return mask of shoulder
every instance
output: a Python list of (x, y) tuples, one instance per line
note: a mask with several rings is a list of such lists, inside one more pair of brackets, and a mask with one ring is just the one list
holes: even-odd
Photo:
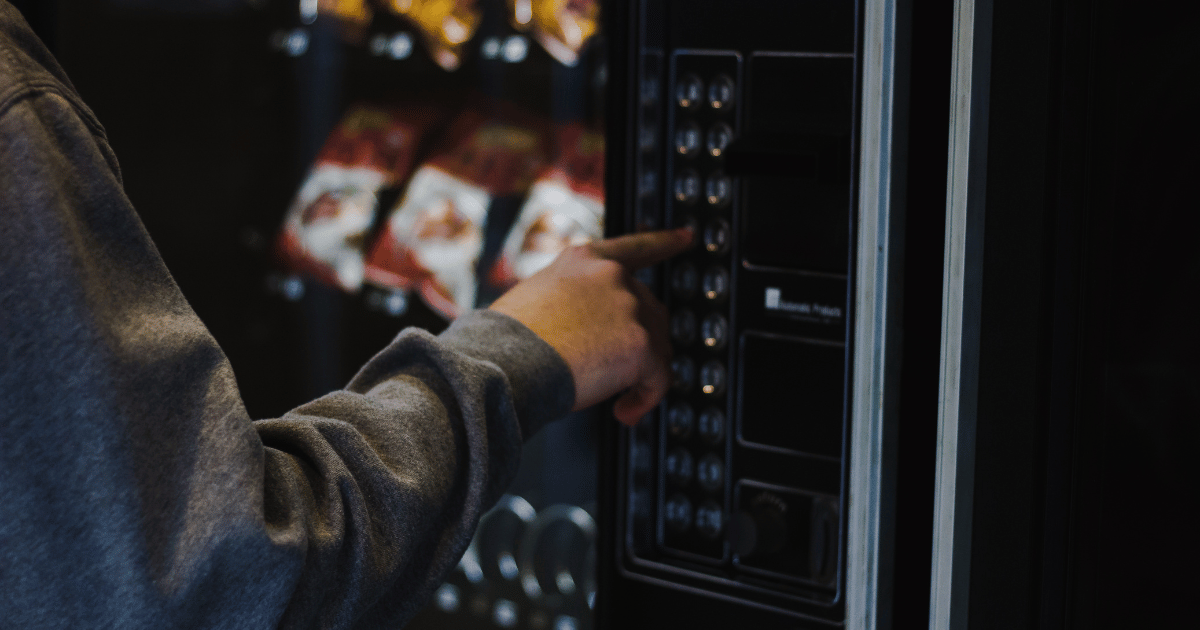
[(37, 108), (39, 97), (50, 96), (66, 101), (90, 131), (106, 142), (104, 130), (91, 110), (83, 102), (55, 58), (32, 31), (16, 8), (4, 0), (0, 0), (0, 117), (4, 117), (10, 110), (20, 104)]

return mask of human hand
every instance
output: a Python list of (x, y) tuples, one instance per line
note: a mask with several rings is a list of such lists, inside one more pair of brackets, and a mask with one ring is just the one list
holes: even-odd
[(695, 234), (687, 228), (628, 235), (568, 248), (553, 263), (500, 296), (489, 308), (517, 319), (545, 340), (564, 358), (576, 383), (575, 410), (586, 408), (623, 391), (614, 406), (614, 416), (624, 424), (632, 425), (659, 403), (670, 385), (670, 345), (667, 339), (667, 310), (633, 274), (635, 270), (660, 262), (689, 249)]

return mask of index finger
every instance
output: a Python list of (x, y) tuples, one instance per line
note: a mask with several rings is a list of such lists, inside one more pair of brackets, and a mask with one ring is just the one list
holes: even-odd
[(670, 230), (663, 230), (631, 234), (593, 242), (591, 246), (592, 251), (599, 256), (619, 263), (631, 269), (646, 267), (665, 260), (685, 251), (693, 245), (694, 233), (689, 227)]

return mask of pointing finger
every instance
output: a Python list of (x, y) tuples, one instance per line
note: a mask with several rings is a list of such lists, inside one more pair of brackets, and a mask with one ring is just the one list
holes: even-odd
[(632, 270), (649, 266), (672, 257), (689, 249), (694, 242), (694, 232), (689, 228), (638, 233), (598, 241), (591, 244), (592, 251), (598, 256), (618, 262)]

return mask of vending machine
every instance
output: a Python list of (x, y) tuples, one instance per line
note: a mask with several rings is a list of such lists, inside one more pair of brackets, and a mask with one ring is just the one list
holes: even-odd
[(408, 325), (439, 331), (462, 309), (484, 305), (569, 242), (687, 224), (699, 235), (695, 249), (637, 275), (669, 309), (674, 383), (664, 402), (632, 428), (616, 424), (603, 406), (550, 425), (526, 443), (518, 475), (412, 628), (570, 628), (1038, 628), (1170, 625), (1191, 617), (1197, 493), (1190, 465), (1200, 350), (1191, 303), (1198, 267), (1188, 213), (1194, 202), (1195, 99), (1180, 83), (1195, 67), (1192, 9), (1136, 10), (1109, 0), (337, 0), (14, 0), (103, 124), (121, 163), (126, 191), (183, 292), (230, 359), (250, 415), (268, 418), (344, 385), (358, 366)]
[[(648, 0), (604, 5), (605, 77), (605, 234), (609, 236), (676, 226), (693, 226), (698, 244), (686, 254), (636, 274), (668, 308), (673, 380), (667, 399), (633, 428), (620, 427), (602, 408), (592, 419), (585, 448), (594, 454), (596, 486), (580, 501), (539, 509), (516, 491), (484, 518), (474, 543), (423, 619), (434, 627), (882, 627), (927, 624), (944, 204), (949, 74), (950, 4), (923, 6), (915, 23), (911, 5), (883, 2), (743, 2)], [(540, 474), (553, 478), (563, 470), (547, 459)]]
[[(643, 2), (614, 8), (612, 43), (624, 65), (614, 62), (610, 90), (620, 95), (610, 106), (610, 229), (616, 232), (692, 224), (701, 241), (694, 250), (643, 276), (670, 310), (670, 334), (674, 349), (672, 390), (658, 410), (633, 429), (611, 429), (606, 436), (598, 617), (604, 627), (703, 627), (714, 618), (745, 627), (871, 627), (891, 621), (898, 399), (894, 381), (899, 369), (899, 281), (903, 276), (905, 155), (908, 39), (898, 34), (897, 4), (864, 2)], [(912, 366), (924, 340), (913, 334)], [(915, 263), (911, 285), (927, 280)]]
[[(927, 625), (936, 427), (952, 4), (867, 0), (716, 0), (384, 2), (286, 1), (181, 3), (185, 10), (123, 0), (107, 3), (59, 3), (61, 55), (127, 164), (127, 189), (186, 294), (230, 356), (251, 415), (268, 416), (339, 387), (404, 325), (440, 330), (460, 311), (485, 305), (571, 243), (670, 226), (694, 226), (698, 245), (678, 258), (636, 274), (669, 309), (673, 383), (666, 399), (632, 429), (618, 425), (603, 405), (548, 426), (527, 443), (516, 481), (480, 523), (473, 542), (411, 628), (912, 627)], [(114, 66), (136, 78), (169, 67), (143, 103), (132, 103), (98, 78)], [(158, 163), (165, 142), (189, 148), (181, 163)], [(97, 33), (122, 33), (130, 37), (100, 49)], [(150, 40), (162, 56), (143, 55)]]

